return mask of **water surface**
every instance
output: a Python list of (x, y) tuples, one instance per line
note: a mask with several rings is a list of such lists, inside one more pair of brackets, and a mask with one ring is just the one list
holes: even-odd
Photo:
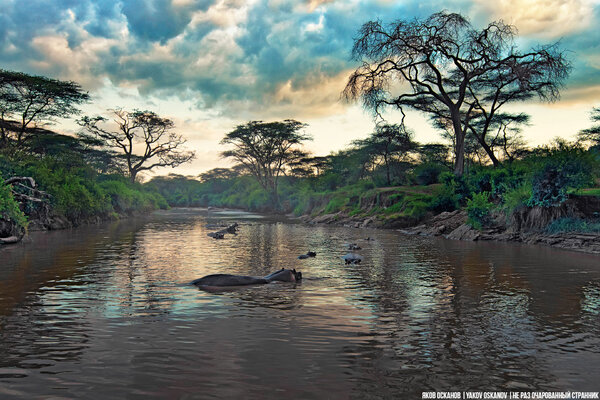
[[(397, 232), (297, 224), (253, 216), (194, 209), (176, 209), (137, 219), (64, 231), (32, 233), (24, 243), (0, 248), (0, 398), (40, 399), (175, 398), (338, 399), (420, 398), (423, 391), (448, 390), (512, 390), (516, 391), (597, 390), (600, 365), (600, 257), (541, 247), (496, 243), (473, 243), (404, 235)], [(205, 292), (187, 283), (212, 272), (263, 276), (281, 267), (301, 269), (305, 278), (301, 284), (278, 283), (216, 293)], [(220, 241), (207, 237), (207, 224), (224, 224), (239, 221), (240, 233)], [(362, 247), (363, 264), (346, 266), (339, 257), (347, 253), (343, 245), (353, 242)], [(297, 256), (311, 249), (318, 257), (299, 261)]]

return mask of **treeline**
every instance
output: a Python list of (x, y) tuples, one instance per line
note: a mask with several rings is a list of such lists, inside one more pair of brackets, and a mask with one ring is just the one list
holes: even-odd
[[(158, 193), (149, 190), (139, 183), (131, 182), (129, 178), (117, 172), (109, 172), (104, 169), (106, 155), (90, 149), (80, 140), (48, 131), (43, 133), (43, 137), (29, 138), (17, 149), (13, 148), (0, 150), (0, 212), (3, 223), (0, 227), (3, 237), (23, 235), (25, 227), (41, 229), (59, 229), (84, 223), (116, 218), (168, 207), (166, 200)], [(34, 181), (14, 184), (7, 186), (3, 181), (10, 177), (30, 177)], [(45, 143), (39, 148), (41, 139)]]
[(56, 229), (169, 207), (166, 201), (158, 192), (149, 189), (136, 180), (140, 173), (161, 166), (176, 166), (193, 159), (194, 153), (182, 149), (185, 139), (173, 132), (174, 122), (149, 111), (114, 109), (107, 112), (114, 118), (114, 124), (102, 116), (85, 116), (77, 120), (82, 129), (77, 137), (60, 134), (45, 128), (57, 118), (76, 117), (80, 112), (79, 107), (91, 99), (77, 83), (0, 69), (0, 238), (20, 239), (28, 227), (39, 229)]
[[(492, 224), (494, 218), (501, 214), (506, 219), (526, 209), (540, 208), (548, 210), (559, 209), (571, 197), (581, 195), (599, 196), (598, 179), (600, 175), (600, 146), (593, 142), (572, 143), (556, 139), (552, 144), (530, 149), (522, 146), (517, 157), (499, 156), (500, 165), (496, 166), (471, 153), (468, 158), (467, 167), (462, 177), (453, 174), (449, 148), (442, 144), (420, 145), (412, 141), (410, 152), (399, 149), (387, 152), (385, 158), (364, 141), (355, 142), (351, 148), (323, 157), (307, 157), (295, 163), (281, 178), (278, 186), (279, 212), (314, 216), (337, 213), (342, 217), (368, 218), (373, 216), (382, 225), (400, 223), (408, 226), (440, 212), (466, 209), (472, 226), (483, 228)], [(173, 175), (154, 178), (146, 185), (162, 194), (171, 206), (233, 207), (254, 211), (274, 211), (273, 198), (252, 174), (239, 167), (234, 169), (216, 168), (195, 178)], [(576, 221), (579, 230), (585, 230), (583, 226), (594, 226), (599, 216), (592, 213)]]

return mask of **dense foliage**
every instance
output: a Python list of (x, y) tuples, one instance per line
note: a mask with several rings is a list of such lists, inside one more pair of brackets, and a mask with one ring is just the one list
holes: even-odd
[[(372, 158), (360, 156), (365, 150), (362, 142), (355, 142), (355, 147), (319, 159), (319, 170), (313, 168), (311, 173), (291, 174), (281, 178), (278, 192), (282, 207), (280, 211), (297, 215), (313, 215), (338, 214), (351, 217), (364, 218), (374, 217), (382, 221), (403, 220), (415, 223), (430, 215), (464, 208), (473, 227), (480, 229), (493, 225), (492, 215), (503, 213), (508, 217), (514, 212), (531, 207), (558, 208), (581, 188), (594, 186), (594, 178), (599, 176), (600, 159), (594, 148), (586, 149), (576, 144), (559, 141), (554, 144), (533, 149), (525, 156), (497, 167), (482, 165), (473, 166), (461, 177), (450, 172), (448, 160), (429, 157), (420, 153), (423, 146), (414, 146), (401, 167), (391, 169), (390, 180), (397, 185), (387, 186), (387, 165), (383, 162), (374, 162)], [(220, 168), (204, 173), (200, 179), (174, 175), (155, 178), (146, 185), (162, 194), (172, 206), (211, 206), (240, 208), (255, 211), (272, 211), (269, 195), (255, 179), (240, 169), (234, 171)], [(308, 160), (305, 165), (316, 165)], [(595, 191), (586, 190), (591, 195)]]
[[(52, 133), (46, 133), (44, 139), (46, 145), (43, 152), (38, 151), (36, 147), (27, 145), (17, 152), (13, 150), (0, 152), (0, 173), (4, 176), (25, 176), (33, 178), (37, 184), (37, 188), (49, 195), (41, 202), (26, 201), (21, 203), (20, 210), (32, 219), (50, 220), (56, 217), (66, 219), (72, 226), (88, 221), (111, 218), (154, 210), (160, 207), (167, 208), (167, 203), (161, 195), (138, 183), (131, 183), (125, 176), (118, 174), (105, 174), (94, 168), (97, 158), (97, 151), (86, 152), (82, 146), (61, 146), (64, 141), (78, 143), (76, 139)], [(18, 220), (19, 213), (15, 213), (13, 206), (13, 211), (9, 212), (3, 210), (2, 214)], [(3, 193), (11, 193), (11, 187), (1, 184)], [(61, 149), (57, 152), (48, 150), (56, 147)], [(3, 202), (10, 201), (10, 197), (4, 196)]]
[(8, 230), (17, 231), (21, 231), (25, 229), (27, 225), (27, 219), (22, 211), (20, 210), (19, 205), (15, 200), (10, 188), (4, 184), (4, 180), (2, 179), (2, 175), (0, 172), (0, 221), (5, 222), (7, 225)]

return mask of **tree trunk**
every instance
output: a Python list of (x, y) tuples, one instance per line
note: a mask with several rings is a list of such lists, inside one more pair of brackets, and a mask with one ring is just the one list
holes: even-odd
[(485, 141), (480, 139), (479, 136), (476, 136), (480, 144), (486, 152), (491, 161), (492, 161), (494, 168), (499, 167), (501, 164), (499, 160), (496, 157), (493, 151)]
[(454, 174), (457, 176), (462, 176), (464, 172), (464, 149), (465, 133), (462, 128), (459, 115), (453, 118), (453, 126), (455, 134), (455, 153)]
[(387, 156), (384, 156), (384, 160), (386, 167), (387, 187), (391, 185), (390, 173), (390, 169), (388, 160)]
[(132, 184), (135, 183), (137, 175), (137, 171), (133, 170), (130, 170), (130, 180)]

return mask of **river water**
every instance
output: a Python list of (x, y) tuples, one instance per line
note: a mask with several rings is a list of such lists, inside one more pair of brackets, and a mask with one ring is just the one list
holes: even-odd
[[(64, 231), (32, 233), (24, 243), (0, 248), (0, 398), (52, 399), (181, 399), (208, 398), (283, 399), (341, 399), (420, 398), (424, 391), (599, 391), (600, 361), (600, 257), (541, 247), (496, 243), (474, 243), (405, 235), (391, 231), (294, 224), (251, 215), (193, 209), (176, 209), (141, 218)], [(282, 267), (300, 269), (305, 277), (300, 284), (276, 283), (215, 293), (206, 292), (188, 284), (191, 280), (214, 272), (262, 276)], [(240, 222), (240, 233), (218, 241), (207, 236), (207, 223), (224, 223)], [(356, 242), (365, 261), (358, 265), (343, 265), (344, 244)], [(310, 250), (318, 252), (315, 258), (300, 260), (296, 257)]]

